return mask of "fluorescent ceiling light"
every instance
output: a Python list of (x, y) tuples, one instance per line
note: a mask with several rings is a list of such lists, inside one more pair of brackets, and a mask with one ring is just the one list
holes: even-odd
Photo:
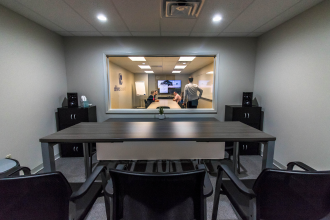
[(150, 69), (152, 68), (148, 65), (137, 65), (142, 69)]
[(213, 18), (214, 23), (215, 22), (219, 22), (218, 21), (222, 20), (222, 17), (219, 15), (215, 15)]
[(101, 14), (96, 17), (101, 21), (107, 21), (107, 17)]
[(185, 64), (187, 63), (182, 63)]
[(172, 73), (180, 73), (182, 71), (172, 71)]
[(127, 57), (133, 61), (146, 61), (144, 57)]
[(155, 73), (152, 71), (145, 71), (145, 73)]
[(177, 65), (173, 68), (176, 69), (183, 69), (187, 66), (185, 65)]
[(180, 57), (179, 61), (191, 61), (195, 59), (197, 57), (193, 56), (195, 57)]
[(215, 72), (211, 71), (209, 72), (205, 73), (207, 74), (213, 74)]

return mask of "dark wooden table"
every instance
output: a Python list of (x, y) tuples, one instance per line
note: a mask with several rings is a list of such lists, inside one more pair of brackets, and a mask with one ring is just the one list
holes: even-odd
[(85, 167), (87, 170), (87, 177), (90, 173), (88, 162), (89, 143), (100, 142), (116, 142), (139, 141), (185, 141), (208, 142), (223, 142), (230, 141), (235, 142), (234, 146), (234, 164), (237, 164), (238, 142), (261, 142), (264, 146), (262, 168), (270, 168), (273, 164), (274, 147), (276, 138), (259, 130), (253, 128), (240, 122), (220, 122), (213, 118), (207, 118), (203, 119), (199, 118), (185, 119), (167, 119), (163, 120), (155, 119), (111, 119), (101, 123), (81, 123), (47, 136), (40, 139), (41, 144), (44, 168), (45, 172), (55, 171), (55, 166), (53, 146), (58, 143), (83, 143), (85, 156)]

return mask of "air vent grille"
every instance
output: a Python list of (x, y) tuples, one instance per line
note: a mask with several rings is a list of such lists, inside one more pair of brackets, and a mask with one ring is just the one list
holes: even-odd
[(197, 18), (201, 10), (205, 0), (179, 0), (175, 1), (171, 0), (163, 0), (162, 9), (162, 17), (165, 18), (176, 18), (193, 19)]

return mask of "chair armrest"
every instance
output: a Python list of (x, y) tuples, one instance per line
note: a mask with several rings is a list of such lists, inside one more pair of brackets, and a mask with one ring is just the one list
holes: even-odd
[(204, 164), (197, 164), (196, 167), (197, 169), (201, 169), (205, 170), (204, 185), (203, 191), (204, 197), (208, 197), (212, 195), (213, 193), (213, 187), (209, 177), (209, 175), (206, 168)]
[(295, 165), (296, 166), (297, 166), (305, 170), (306, 171), (316, 171), (316, 170), (307, 165), (303, 163), (298, 161), (293, 161), (295, 162), (291, 162), (287, 164), (287, 170), (288, 170), (292, 171)]
[(24, 175), (31, 175), (31, 170), (27, 167), (18, 167), (16, 168), (10, 172), (10, 173), (5, 176), (5, 177), (9, 177), (14, 175), (15, 174), (20, 171), (23, 171)]
[(78, 191), (72, 193), (71, 197), (70, 198), (71, 201), (74, 201), (80, 198), (86, 194), (101, 172), (106, 172), (106, 166), (97, 166), (93, 172), (92, 173), (78, 190)]
[[(111, 177), (110, 178), (104, 190), (104, 193), (109, 196), (112, 197), (113, 195), (113, 183)], [(116, 167), (117, 170), (125, 170), (127, 169), (127, 165), (125, 164), (118, 164)]]
[(230, 179), (240, 192), (247, 195), (251, 197), (255, 197), (256, 196), (253, 190), (246, 187), (244, 183), (233, 173), (227, 165), (221, 164), (218, 167), (219, 172), (220, 172), (224, 171)]

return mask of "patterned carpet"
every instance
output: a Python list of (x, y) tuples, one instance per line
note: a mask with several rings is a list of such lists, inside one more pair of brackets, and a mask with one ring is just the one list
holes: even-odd
[[(69, 182), (82, 182), (85, 180), (84, 173), (83, 158), (61, 158), (56, 161), (56, 166), (57, 170), (62, 172)], [(241, 173), (239, 176), (240, 178), (247, 179), (256, 178), (261, 171), (261, 165), (262, 157), (258, 156), (241, 156)], [(238, 219), (233, 210), (226, 196), (222, 196), (219, 203), (218, 220), (234, 220)], [(98, 198), (96, 202), (86, 218), (88, 220), (106, 220), (104, 201), (103, 197)], [(211, 218), (213, 205), (213, 199), (214, 199), (213, 195), (207, 198), (207, 212), (208, 220), (212, 219)], [(213, 186), (215, 186), (216, 176), (215, 174), (211, 174), (210, 176)], [(218, 163), (217, 161), (212, 161), (211, 165), (215, 171)], [(93, 158), (93, 162), (97, 162), (95, 158)], [(212, 167), (208, 167), (211, 168), (212, 171)]]

